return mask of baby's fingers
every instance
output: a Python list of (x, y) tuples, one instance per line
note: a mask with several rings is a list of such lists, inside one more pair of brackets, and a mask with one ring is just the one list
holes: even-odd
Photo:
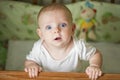
[(29, 68), (29, 77), (31, 78), (35, 78), (37, 75), (37, 71), (33, 68)]
[(97, 78), (98, 77), (96, 72), (92, 70), (91, 70), (90, 74), (91, 73), (89, 76), (90, 79), (92, 80), (96, 80)]
[(23, 69), (25, 70), (23, 71), (28, 72), (28, 69), (26, 68)]
[(96, 70), (92, 72), (92, 76), (91, 79), (93, 80), (97, 80), (98, 77), (102, 75), (102, 71), (96, 69)]
[(98, 71), (94, 71), (92, 79), (94, 80), (98, 80), (97, 79), (99, 75), (99, 72)]
[(101, 76), (102, 76), (102, 71), (100, 70), (98, 75)]
[(42, 68), (40, 66), (38, 72), (42, 72)]

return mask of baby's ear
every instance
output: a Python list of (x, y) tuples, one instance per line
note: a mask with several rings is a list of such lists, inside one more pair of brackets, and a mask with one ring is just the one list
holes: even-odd
[(72, 28), (73, 34), (76, 28), (76, 24), (74, 22), (72, 25)]
[(36, 28), (38, 29), (36, 31), (39, 37), (42, 38), (42, 34), (40, 28)]
[(72, 27), (72, 36), (74, 36), (76, 28), (76, 26), (73, 22)]

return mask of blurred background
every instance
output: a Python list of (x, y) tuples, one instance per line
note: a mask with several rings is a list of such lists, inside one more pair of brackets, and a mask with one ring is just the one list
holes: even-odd
[[(75, 22), (77, 25), (77, 20), (81, 18), (80, 17), (81, 12), (85, 7), (85, 1), (88, 1), (86, 0), (0, 0), (0, 70), (23, 70), (25, 57), (29, 52), (31, 49), (34, 42), (39, 39), (39, 38), (36, 33), (37, 23), (37, 15), (40, 9), (45, 5), (52, 3), (62, 3), (66, 5), (71, 11), (73, 15), (74, 24)], [(103, 58), (105, 59), (104, 64), (105, 66), (102, 68), (106, 71), (104, 72), (120, 72), (120, 65), (119, 61), (120, 57), (119, 51), (120, 52), (120, 6), (120, 0), (87, 0), (89, 1), (94, 5), (94, 9), (96, 9), (97, 10), (95, 18), (96, 18), (96, 20), (99, 24), (100, 25), (96, 26), (95, 33), (96, 31), (97, 39), (94, 41), (87, 41), (89, 42), (96, 46), (102, 51), (104, 56)], [(108, 67), (109, 65), (109, 69)]]
[[(84, 0), (13, 0), (16, 1), (26, 2), (39, 5), (44, 5), (55, 2), (60, 3), (68, 4), (71, 3), (81, 1), (86, 1)], [(111, 3), (120, 4), (120, 0), (90, 0), (93, 1), (104, 2)]]

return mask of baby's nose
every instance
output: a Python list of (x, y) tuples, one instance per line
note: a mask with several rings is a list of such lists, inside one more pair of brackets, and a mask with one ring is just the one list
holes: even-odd
[(54, 29), (54, 33), (59, 33), (60, 31), (59, 27), (57, 27)]

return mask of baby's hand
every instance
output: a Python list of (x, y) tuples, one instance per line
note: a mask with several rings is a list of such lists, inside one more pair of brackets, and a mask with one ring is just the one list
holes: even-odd
[(42, 69), (39, 65), (35, 64), (29, 64), (29, 65), (25, 67), (24, 71), (29, 73), (29, 76), (30, 78), (34, 78), (38, 76), (38, 73), (42, 71)]
[(88, 75), (91, 80), (97, 80), (98, 77), (102, 75), (102, 72), (100, 68), (96, 66), (88, 66), (86, 70), (86, 74)]

